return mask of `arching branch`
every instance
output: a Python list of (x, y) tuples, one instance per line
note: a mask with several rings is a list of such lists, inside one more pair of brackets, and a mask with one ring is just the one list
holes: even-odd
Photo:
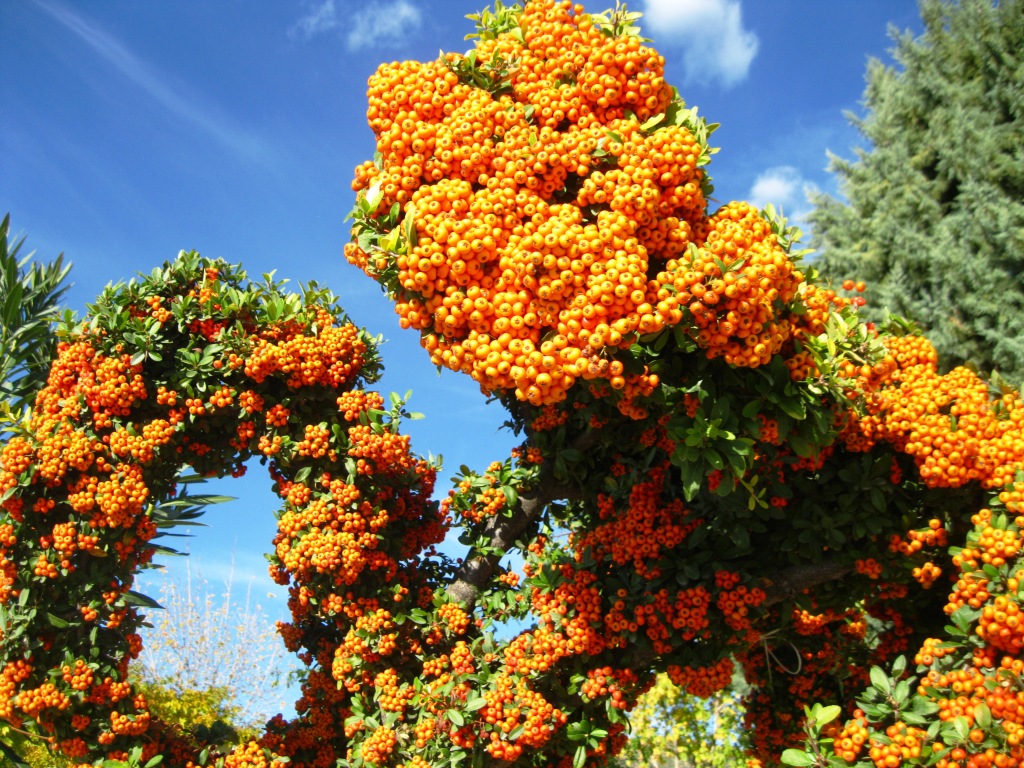
[[(579, 494), (579, 488), (554, 478), (553, 457), (541, 467), (536, 487), (521, 492), (511, 516), (494, 516), (485, 525), (484, 534), (492, 551), (487, 554), (477, 554), (471, 549), (453, 581), (446, 590), (451, 599), (460, 603), (468, 610), (472, 610), (479, 593), (490, 581), (502, 557), (540, 516), (545, 508), (554, 501), (577, 498)], [(570, 447), (583, 452), (593, 447), (597, 440), (598, 431), (588, 430)]]
[(806, 590), (845, 577), (853, 570), (852, 564), (832, 561), (796, 566), (781, 571), (773, 578), (763, 580), (763, 588), (766, 593), (766, 600), (760, 605), (769, 606), (794, 598)]

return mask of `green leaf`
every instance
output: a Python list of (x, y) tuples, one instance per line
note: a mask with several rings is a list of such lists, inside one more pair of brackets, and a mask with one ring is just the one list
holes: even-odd
[(815, 764), (815, 760), (813, 756), (802, 750), (790, 748), (785, 750), (781, 756), (781, 762), (787, 765), (794, 766), (811, 766)]
[[(237, 497), (223, 495), (205, 494), (190, 494), (160, 503), (158, 508), (169, 508), (186, 506), (191, 507), (206, 506), (236, 501)], [(187, 482), (183, 479), (179, 478), (178, 482)]]
[(375, 181), (366, 191), (363, 197), (363, 201), (364, 211), (368, 214), (374, 213), (379, 205), (384, 196), (381, 181)]
[(462, 712), (456, 709), (449, 709), (446, 714), (448, 720), (458, 727), (461, 727), (465, 725), (465, 718)]
[(891, 693), (891, 683), (886, 673), (881, 668), (873, 666), (870, 670), (870, 678), (873, 686), (882, 693), (887, 694)]
[(804, 458), (809, 458), (812, 454), (812, 445), (802, 436), (795, 432), (791, 432), (787, 439), (788, 444), (795, 450), (798, 455)]
[(708, 448), (704, 453), (705, 460), (716, 470), (723, 470), (725, 466), (725, 463), (720, 453), (714, 449)]
[(752, 400), (745, 405), (742, 411), (743, 416), (747, 418), (752, 418), (761, 412), (763, 404), (761, 400)]
[(953, 730), (961, 741), (966, 741), (968, 737), (970, 729), (970, 724), (966, 717), (962, 716), (957, 716), (953, 722)]
[(792, 418), (799, 421), (806, 418), (806, 411), (804, 403), (800, 398), (780, 398), (779, 405), (784, 412)]
[(681, 467), (681, 471), (684, 495), (687, 501), (691, 501), (697, 494), (701, 487), (704, 475), (703, 468), (701, 465), (694, 462), (684, 462)]
[(987, 704), (982, 702), (974, 705), (974, 715), (975, 721), (980, 728), (987, 729), (992, 723), (992, 716), (991, 711)]
[(747, 528), (741, 524), (730, 527), (730, 537), (733, 543), (738, 549), (743, 550), (747, 549), (750, 544), (749, 532)]
[(404, 224), (404, 233), (409, 251), (416, 247), (417, 243), (417, 231), (415, 223), (415, 208), (411, 203), (407, 209)]
[(907, 661), (905, 656), (900, 656), (893, 662), (893, 667), (892, 674), (894, 678), (898, 678), (902, 676), (906, 669), (906, 665)]
[(134, 591), (129, 591), (124, 594), (124, 601), (129, 604), (138, 605), (150, 608), (160, 609), (164, 608), (157, 601), (150, 597), (141, 593)]
[(665, 120), (666, 116), (665, 113), (659, 113), (650, 118), (641, 125), (641, 130), (645, 133), (649, 133)]
[(748, 466), (743, 454), (740, 453), (734, 450), (728, 453), (727, 456), (731, 469), (736, 477), (743, 477), (746, 471)]
[(468, 700), (465, 707), (465, 712), (474, 712), (486, 706), (487, 702), (486, 697), (477, 697), (477, 698)]
[(63, 629), (69, 626), (69, 622), (51, 613), (47, 612), (46, 617), (50, 625), (58, 629)]
[(814, 720), (816, 726), (821, 727), (835, 720), (841, 713), (841, 707), (835, 705), (823, 706), (815, 713)]

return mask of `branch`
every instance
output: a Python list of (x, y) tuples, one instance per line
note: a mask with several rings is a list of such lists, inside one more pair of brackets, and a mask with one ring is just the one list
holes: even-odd
[(763, 588), (766, 593), (766, 598), (760, 605), (769, 606), (794, 598), (806, 590), (848, 575), (853, 569), (852, 564), (826, 561), (821, 563), (797, 566), (782, 571), (773, 578), (763, 578)]
[[(480, 592), (490, 581), (503, 555), (540, 516), (547, 505), (556, 500), (579, 498), (579, 489), (554, 478), (553, 457), (547, 457), (551, 459), (542, 465), (536, 487), (521, 492), (511, 516), (496, 516), (487, 521), (483, 534), (489, 538), (489, 546), (501, 553), (472, 556), (472, 549), (446, 591), (451, 599), (461, 604), (467, 611), (471, 611)], [(587, 430), (571, 447), (585, 452), (597, 442), (597, 430)]]
[(511, 516), (494, 516), (487, 523), (483, 533), (489, 538), (489, 546), (499, 552), (467, 558), (446, 591), (453, 600), (459, 602), (468, 610), (472, 610), (479, 592), (489, 583), (503, 555), (540, 516), (546, 506), (551, 502), (569, 495), (570, 489), (555, 481), (553, 477), (544, 477), (544, 471), (536, 488), (521, 493)]

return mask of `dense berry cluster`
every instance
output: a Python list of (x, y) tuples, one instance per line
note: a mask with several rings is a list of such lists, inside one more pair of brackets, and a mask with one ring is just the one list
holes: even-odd
[(927, 339), (905, 336), (886, 339), (890, 364), (880, 372), (873, 370), (861, 374), (861, 388), (869, 393), (865, 411), (852, 420), (844, 438), (853, 450), (865, 450), (880, 442), (885, 442), (913, 457), (921, 476), (930, 487), (957, 487), (976, 482), (987, 488), (1003, 488), (1024, 470), (1024, 402), (1017, 393), (1007, 393), (994, 400), (990, 396), (988, 384), (977, 374), (965, 368), (957, 368), (945, 374), (938, 373), (936, 352)]
[(570, 3), (536, 0), (522, 9), (506, 9), (506, 24), (497, 30), (482, 28), (475, 49), (466, 56), (450, 54), (432, 63), (383, 64), (370, 79), (368, 116), (381, 160), (357, 167), (353, 188), (360, 193), (353, 242), (346, 247), (346, 258), (379, 281), (393, 298), (403, 325), (418, 329), (434, 363), (470, 374), (488, 392), (511, 395), (534, 404), (561, 402), (577, 381), (604, 380), (623, 397), (627, 411), (635, 397), (649, 395), (659, 378), (630, 360), (634, 338), (680, 326), (711, 356), (749, 367), (765, 364), (799, 329), (790, 317), (802, 278), (772, 225), (748, 204), (732, 204), (709, 216), (707, 209), (708, 126), (677, 99), (663, 78), (664, 60), (634, 35), (615, 32), (619, 22), (602, 23)]
[[(507, 674), (570, 676), (591, 697), (595, 676), (581, 659), (627, 650), (695, 690), (708, 694), (728, 684), (734, 659), (762, 690), (751, 698), (749, 716), (765, 759), (802, 732), (802, 706), (867, 684), (866, 663), (888, 663), (923, 640), (923, 628), (905, 620), (901, 601), (928, 603), (934, 590), (952, 565), (942, 551), (961, 511), (945, 510), (940, 520), (923, 497), (930, 488), (1004, 487), (1022, 467), (1018, 397), (992, 401), (981, 378), (962, 370), (939, 375), (933, 349), (918, 336), (879, 337), (852, 313), (863, 297), (845, 297), (801, 269), (786, 226), (743, 202), (708, 211), (708, 127), (663, 83), (663, 62), (638, 38), (624, 9), (597, 18), (570, 4), (544, 1), (482, 14), (474, 50), (432, 62), (383, 65), (370, 80), (368, 117), (380, 159), (359, 166), (353, 186), (359, 194), (347, 259), (379, 282), (393, 300), (403, 325), (417, 330), (434, 363), (466, 373), (508, 405), (528, 438), (524, 453), (556, 476), (579, 478), (584, 492), (554, 516), (573, 533), (566, 546), (535, 540), (525, 579), (537, 624), (493, 657), (505, 660)], [(795, 594), (781, 606), (768, 605), (776, 565), (757, 555), (758, 547), (859, 574), (855, 593)], [(516, 511), (516, 497), (492, 468), (483, 476), (465, 476), (444, 505), (482, 535)], [(1001, 604), (983, 618), (979, 630), (1004, 636), (1013, 611)], [(902, 726), (879, 737), (912, 752), (923, 734)], [(582, 453), (571, 446), (573, 434), (615, 434)], [(846, 516), (818, 534), (820, 515), (837, 504)], [(616, 706), (605, 710), (605, 751), (612, 745)], [(838, 474), (850, 488), (822, 493), (821, 482)], [(853, 512), (860, 494), (871, 500), (871, 514)], [(521, 756), (513, 747), (491, 748), (503, 760)], [(873, 759), (892, 762), (896, 751), (876, 748)], [(869, 742), (859, 732), (837, 754)], [(519, 614), (520, 604), (502, 602), (500, 613)], [(593, 743), (580, 755), (600, 763)], [(864, 284), (849, 281), (842, 290), (863, 292)], [(1007, 541), (1001, 564), (1016, 552)], [(459, 742), (474, 743), (464, 726)]]

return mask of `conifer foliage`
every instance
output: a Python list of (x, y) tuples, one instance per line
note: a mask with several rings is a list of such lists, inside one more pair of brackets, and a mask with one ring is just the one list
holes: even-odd
[(822, 196), (811, 218), (822, 271), (837, 280), (858, 279), (868, 282), (868, 317), (879, 319), (886, 309), (921, 323), (938, 350), (944, 369), (969, 361), (984, 370), (997, 370), (1017, 386), (1024, 380), (1024, 54), (1024, 1), (922, 0), (924, 31), (920, 37), (894, 34), (896, 67), (872, 61), (868, 67), (863, 116), (850, 118), (869, 144), (851, 160), (832, 158), (846, 202)]

